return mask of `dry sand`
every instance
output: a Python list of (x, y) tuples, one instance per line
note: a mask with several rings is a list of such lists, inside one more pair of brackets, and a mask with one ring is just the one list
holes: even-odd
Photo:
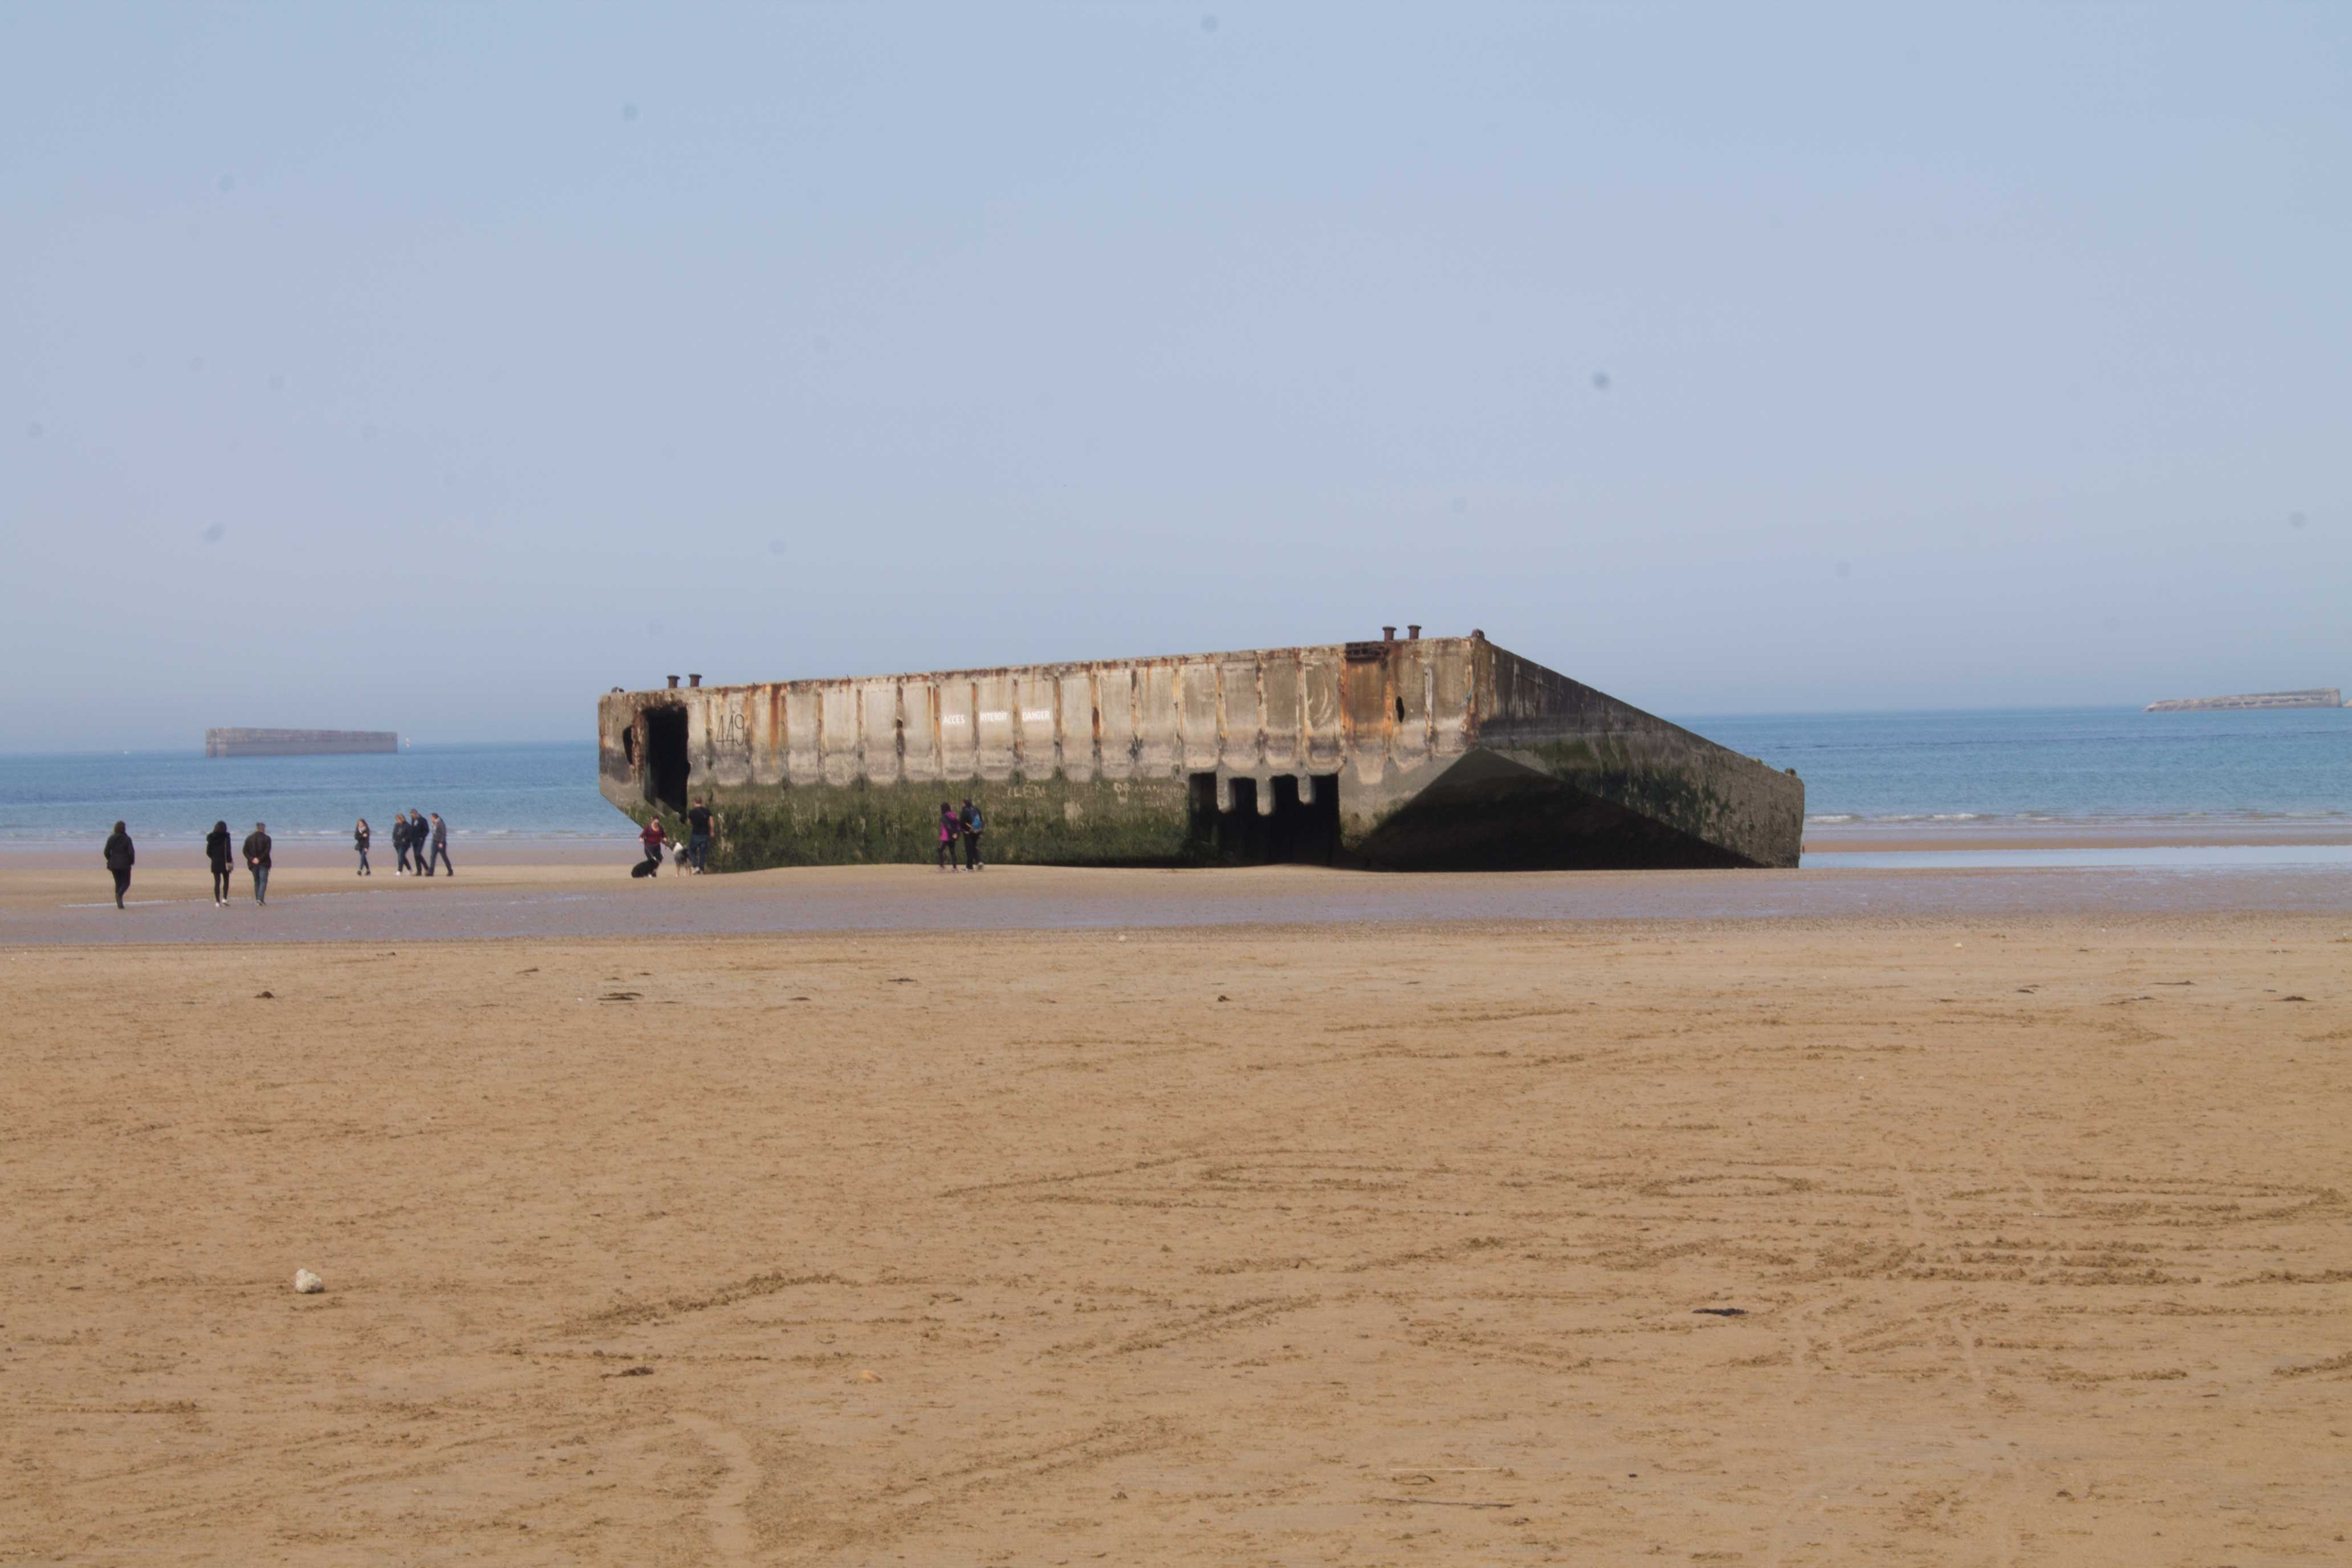
[(1369, 926), (8, 950), (0, 1398), (0, 1563), (2315, 1563), (2352, 1559), (2352, 1270), (2347, 923), (2340, 915)]

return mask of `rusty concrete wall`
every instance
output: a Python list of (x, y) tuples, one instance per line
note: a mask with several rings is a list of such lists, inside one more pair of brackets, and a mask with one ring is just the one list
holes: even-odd
[(712, 789), (1004, 781), (1058, 774), (1074, 780), (1144, 779), (1216, 771), (1222, 780), (1341, 774), (1373, 786), (1460, 754), (1470, 745), (1476, 649), (1472, 639), (1434, 639), (1066, 664), (611, 694), (599, 706), (604, 791), (620, 805), (644, 798), (636, 750), (648, 743), (642, 716), (647, 709), (677, 707), (686, 715), (691, 778)]
[(1488, 684), (1479, 701), (1478, 745), (1488, 754), (1517, 763), (1586, 796), (1613, 804), (1748, 864), (1795, 867), (1801, 841), (1804, 789), (1797, 777), (1725, 748), (1683, 727), (1491, 644), (1481, 669)]
[[(1009, 833), (996, 841), (1017, 858), (1150, 861), (1192, 858), (1200, 841), (1187, 835), (1188, 779), (1213, 774), (1216, 811), (1277, 811), (1277, 778), (1304, 802), (1336, 797), (1341, 848), (1368, 863), (1454, 863), (1485, 855), (1496, 863), (1794, 863), (1801, 821), (1801, 784), (1472, 635), (735, 686), (612, 693), (599, 706), (601, 785), (608, 800), (641, 820), (656, 808), (646, 768), (655, 716), (684, 717), (688, 794), (711, 798), (753, 864), (895, 858), (921, 853), (923, 815), (944, 795), (973, 794), (1013, 804)], [(1623, 841), (1596, 859), (1527, 857), (1567, 817), (1528, 796), (1523, 821), (1487, 809), (1538, 784), (1585, 802), (1573, 833)]]

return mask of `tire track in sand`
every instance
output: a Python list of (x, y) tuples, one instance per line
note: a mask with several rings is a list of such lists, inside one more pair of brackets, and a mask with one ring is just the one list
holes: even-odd
[[(2017, 1466), (2005, 1451), (1996, 1447), (1983, 1467), (1988, 1483), (1983, 1489), (1994, 1561), (1999, 1568), (2012, 1568), (2016, 1561), (2016, 1533), (2012, 1516), (2019, 1483)], [(1976, 1353), (1974, 1324), (1956, 1309), (1938, 1315), (1938, 1327), (1954, 1347), (1979, 1401), (1997, 1433), (2002, 1413), (2000, 1405)], [(1897, 1160), (1895, 1168), (1901, 1188), (1912, 1242), (1922, 1257), (1932, 1257), (1935, 1242), (1934, 1228), (1922, 1213), (1916, 1180), (1907, 1162)]]
[(753, 1554), (753, 1539), (747, 1511), (748, 1500), (759, 1484), (761, 1472), (742, 1433), (697, 1413), (676, 1413), (673, 1420), (692, 1433), (716, 1454), (725, 1467), (725, 1475), (705, 1501), (705, 1515), (709, 1533), (712, 1561), (732, 1563), (749, 1563)]
[[(1825, 1511), (1819, 1507), (1836, 1475), (1822, 1458), (1836, 1427), (1834, 1416), (1821, 1414), (1825, 1375), (1843, 1372), (1843, 1348), (1839, 1335), (1823, 1322), (1823, 1302), (1815, 1300), (1795, 1302), (1787, 1312), (1775, 1314), (1776, 1324), (1787, 1325), (1790, 1388), (1785, 1406), (1790, 1450), (1801, 1458), (1801, 1477), (1771, 1520), (1762, 1555), (1765, 1568), (1781, 1568), (1791, 1550), (1791, 1536), (1801, 1512), (1810, 1512), (1817, 1525), (1826, 1523)], [(1801, 1201), (1817, 1211), (1822, 1199), (1817, 1186), (1802, 1190)]]
[[(1820, 1322), (1821, 1306), (1816, 1302), (1805, 1302), (1775, 1316), (1788, 1326), (1791, 1391), (1784, 1407), (1792, 1413), (1801, 1411), (1803, 1472), (1771, 1521), (1763, 1552), (1764, 1568), (1780, 1568), (1788, 1560), (1792, 1529), (1801, 1511), (1812, 1512), (1817, 1521), (1822, 1516), (1819, 1509), (1808, 1506), (1821, 1500), (1832, 1474), (1819, 1460), (1830, 1425), (1815, 1412), (1821, 1374), (1830, 1370), (1820, 1352), (1825, 1343), (1834, 1354), (1837, 1336)], [(1812, 1336), (1818, 1327), (1826, 1338), (1817, 1341)], [(1794, 1447), (1798, 1433), (1790, 1432)]]

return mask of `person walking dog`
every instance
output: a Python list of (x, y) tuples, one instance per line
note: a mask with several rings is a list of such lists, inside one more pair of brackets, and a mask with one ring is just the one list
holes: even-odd
[(271, 842), (264, 823), (257, 821), (254, 831), (244, 840), (242, 852), (251, 873), (257, 904), (265, 905), (271, 862)]
[(228, 899), (235, 852), (234, 840), (224, 820), (217, 821), (205, 842), (212, 876), (213, 894), (216, 907), (226, 906)]
[(103, 849), (103, 860), (112, 877), (117, 909), (124, 908), (124, 897), (131, 883), (132, 868), (135, 862), (135, 849), (123, 821), (118, 821)]

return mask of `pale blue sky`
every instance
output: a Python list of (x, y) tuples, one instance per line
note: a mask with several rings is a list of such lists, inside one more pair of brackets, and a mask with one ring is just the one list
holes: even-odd
[(424, 740), (586, 737), (597, 693), (692, 669), (726, 682), (1338, 640), (1410, 622), (1496, 642), (1668, 713), (2088, 702), (2352, 681), (2352, 10), (2330, 5), (2003, 6), (379, 7), (24, 5), (0, 9), (0, 633), (8, 749), (195, 744), (211, 723), (395, 727)]

